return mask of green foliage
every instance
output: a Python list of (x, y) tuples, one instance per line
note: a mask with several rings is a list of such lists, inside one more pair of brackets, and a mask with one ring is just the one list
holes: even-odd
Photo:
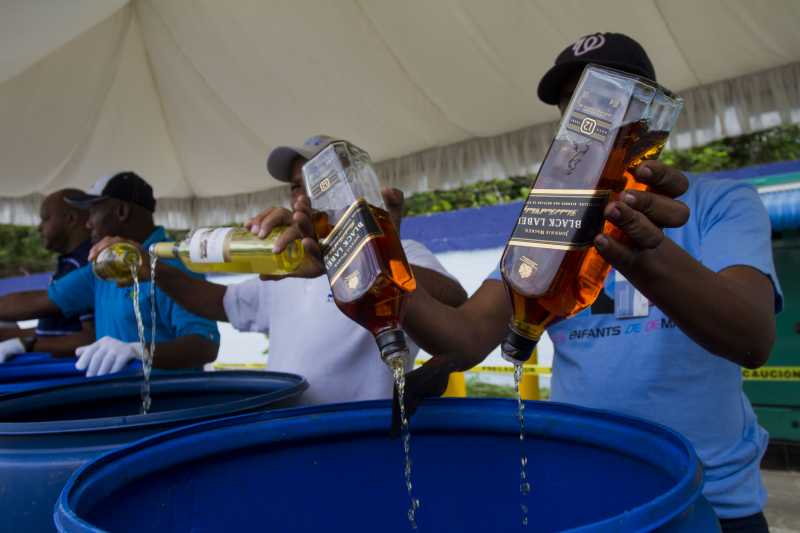
[(7, 225), (0, 225), (0, 277), (26, 275), (30, 273), (50, 271), (54, 269), (55, 263), (55, 255), (44, 248), (37, 229), (33, 227), (27, 227)]
[[(780, 161), (800, 159), (800, 125), (779, 127), (738, 137), (724, 139), (687, 150), (667, 150), (662, 153), (661, 160), (667, 164), (688, 172), (710, 172), (734, 169), (757, 164)], [(524, 176), (480, 182), (452, 190), (421, 192), (410, 195), (406, 201), (405, 214), (409, 216), (503, 203), (524, 199), (527, 195), (533, 176)]]
[[(478, 377), (473, 375), (467, 378), (466, 382), (467, 392), (467, 396), (471, 398), (516, 398), (516, 394), (512, 386), (496, 385), (480, 381)], [(542, 400), (547, 400), (550, 396), (550, 388), (540, 387), (540, 395)]]
[(409, 216), (455, 210), (464, 208), (485, 206), (506, 203), (525, 197), (530, 187), (533, 176), (524, 176), (480, 182), (451, 190), (415, 193), (406, 200), (405, 214)]

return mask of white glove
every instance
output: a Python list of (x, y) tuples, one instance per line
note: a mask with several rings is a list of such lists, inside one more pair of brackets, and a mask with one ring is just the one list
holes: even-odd
[(106, 336), (91, 344), (77, 348), (75, 353), (79, 357), (74, 367), (81, 371), (86, 370), (86, 377), (101, 376), (110, 373), (118, 372), (124, 368), (127, 363), (134, 359), (142, 359), (141, 345), (137, 342), (128, 343)]
[(0, 364), (4, 363), (14, 355), (21, 354), (26, 352), (24, 345), (19, 338), (13, 338), (0, 342)]

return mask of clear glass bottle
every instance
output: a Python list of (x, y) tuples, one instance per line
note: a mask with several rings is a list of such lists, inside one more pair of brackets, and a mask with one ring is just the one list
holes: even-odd
[(136, 246), (123, 242), (119, 242), (111, 245), (102, 250), (92, 262), (92, 269), (94, 273), (98, 278), (109, 281), (114, 281), (118, 283), (129, 284), (133, 282), (133, 273), (138, 271), (142, 263), (142, 257)]

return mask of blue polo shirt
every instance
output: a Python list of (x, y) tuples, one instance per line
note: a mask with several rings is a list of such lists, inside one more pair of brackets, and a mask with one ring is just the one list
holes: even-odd
[[(48, 289), (49, 298), (68, 316), (79, 315), (94, 310), (96, 335), (97, 339), (108, 336), (127, 342), (138, 341), (137, 325), (132, 303), (133, 287), (119, 288), (114, 282), (101, 280), (94, 275), (89, 264), (53, 282)], [(155, 294), (156, 304), (156, 342), (161, 343), (188, 335), (198, 335), (217, 343), (219, 342), (219, 334), (216, 323), (191, 313), (179, 305), (156, 286)], [(151, 282), (141, 282), (139, 298), (146, 339), (149, 340), (151, 328), (150, 303), (149, 295)], [(164, 229), (158, 226), (142, 245), (146, 249), (153, 243), (168, 240)], [(169, 264), (186, 272), (193, 277), (203, 277), (188, 271), (180, 261), (170, 259)]]
[[(656, 306), (650, 304), (648, 316), (623, 319), (615, 317), (615, 274), (612, 270), (603, 291), (592, 307), (547, 329), (555, 347), (551, 395), (553, 400), (626, 413), (661, 423), (685, 435), (693, 444), (704, 466), (705, 474), (704, 494), (721, 518), (743, 517), (761, 511), (766, 499), (766, 491), (760, 477), (759, 464), (768, 442), (768, 434), (758, 423), (750, 402), (743, 392), (741, 370), (736, 364), (709, 352), (690, 339)], [(768, 276), (775, 290), (776, 313), (782, 308), (782, 297), (772, 259), (770, 220), (757, 193), (751, 186), (736, 181), (692, 177), (688, 192), (681, 199), (692, 211), (685, 227), (665, 230), (665, 234), (705, 266), (716, 272), (735, 266), (749, 266)], [(500, 279), (499, 269), (489, 279)]]
[[(76, 333), (82, 331), (82, 322), (93, 321), (93, 312), (89, 311), (80, 315), (67, 317), (62, 314), (40, 318), (35, 331), (37, 336), (47, 337), (62, 336)], [(59, 255), (57, 261), (57, 267), (52, 279), (51, 283), (84, 266), (88, 263), (88, 254), (91, 247), (91, 242), (87, 240), (67, 254)]]

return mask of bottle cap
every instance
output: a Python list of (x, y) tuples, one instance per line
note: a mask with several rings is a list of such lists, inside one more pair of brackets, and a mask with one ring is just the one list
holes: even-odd
[(391, 330), (385, 331), (376, 336), (376, 339), (382, 360), (388, 363), (388, 361), (401, 352), (407, 352), (408, 349), (403, 331), (398, 329)]
[(539, 340), (532, 340), (522, 335), (511, 329), (509, 331), (501, 346), (501, 350), (503, 358), (510, 362), (517, 364), (523, 363), (529, 359)]

